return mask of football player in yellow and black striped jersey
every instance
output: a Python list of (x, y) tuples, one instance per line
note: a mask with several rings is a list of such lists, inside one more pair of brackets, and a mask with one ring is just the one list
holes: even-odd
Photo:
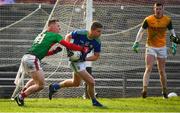
[[(163, 15), (164, 9), (164, 8), (163, 4), (159, 3), (155, 3), (154, 6), (154, 14), (149, 16), (144, 19), (143, 24), (139, 30), (139, 31), (137, 34), (136, 39), (133, 46), (133, 50), (136, 52), (138, 52), (139, 46), (139, 42), (142, 38), (142, 36), (145, 30), (147, 30), (146, 52), (145, 57), (145, 61), (146, 69), (144, 73), (143, 80), (143, 84), (142, 97), (145, 98), (147, 97), (147, 88), (149, 81), (149, 77), (153, 66), (153, 62), (157, 59), (157, 64), (160, 76), (160, 78), (162, 89), (162, 93), (164, 98), (168, 98), (167, 95), (167, 82), (165, 69), (165, 65), (167, 56), (166, 37), (166, 33), (167, 29), (170, 31), (171, 35), (176, 36), (176, 35), (173, 28), (171, 18), (165, 15)], [(176, 53), (176, 44), (174, 43), (172, 43), (172, 52), (174, 56)]]

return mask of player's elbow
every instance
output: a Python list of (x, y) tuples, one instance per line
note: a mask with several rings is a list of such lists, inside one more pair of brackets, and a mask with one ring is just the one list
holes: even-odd
[(95, 86), (95, 80), (92, 80), (87, 83), (89, 86)]
[(42, 83), (37, 85), (37, 90), (39, 91), (43, 89), (44, 89), (45, 85), (46, 84)]
[(99, 54), (98, 56), (95, 56), (94, 61), (98, 60), (100, 58)]
[(93, 61), (95, 61), (99, 59), (100, 57), (99, 53), (95, 53), (93, 59)]
[(95, 86), (95, 80), (93, 79), (90, 80), (85, 82), (90, 86)]
[(39, 85), (38, 88), (39, 91), (43, 89), (44, 89), (44, 85)]

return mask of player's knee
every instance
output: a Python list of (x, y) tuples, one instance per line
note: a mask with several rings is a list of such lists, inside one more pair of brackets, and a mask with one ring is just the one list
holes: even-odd
[(92, 80), (87, 83), (87, 84), (91, 86), (94, 86), (95, 84), (95, 80)]
[(73, 82), (74, 87), (79, 87), (80, 86), (80, 82)]
[(151, 73), (152, 69), (152, 67), (147, 67), (146, 70), (147, 73)]
[(42, 84), (38, 84), (37, 87), (39, 91), (43, 89), (44, 89), (45, 85), (44, 83), (40, 83)]
[(39, 85), (38, 88), (38, 90), (40, 90), (44, 89), (44, 85)]
[(159, 73), (162, 78), (165, 74), (165, 71), (161, 70), (159, 70)]

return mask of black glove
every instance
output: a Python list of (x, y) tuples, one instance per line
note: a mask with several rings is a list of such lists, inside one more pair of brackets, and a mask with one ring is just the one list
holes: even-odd
[(55, 54), (63, 50), (62, 49), (61, 47), (57, 47), (54, 51), (53, 49), (53, 54)]
[(86, 61), (86, 56), (89, 52), (90, 54), (90, 52), (92, 48), (91, 48), (88, 46), (83, 46), (84, 50), (85, 51), (81, 51), (81, 55), (79, 61), (79, 62), (83, 62)]
[(170, 35), (170, 41), (176, 43), (176, 44), (180, 44), (180, 38), (176, 36), (176, 37), (172, 35)]
[(67, 57), (70, 57), (74, 55), (74, 52), (73, 54), (72, 50), (66, 48), (67, 53)]
[(81, 62), (87, 61), (85, 60), (86, 56), (85, 57), (86, 54), (82, 52), (82, 53), (79, 60)]

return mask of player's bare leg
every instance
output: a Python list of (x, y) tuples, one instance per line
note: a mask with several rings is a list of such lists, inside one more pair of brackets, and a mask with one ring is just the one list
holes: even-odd
[(95, 98), (94, 93), (94, 85), (95, 83), (93, 77), (86, 71), (82, 71), (78, 73), (74, 73), (73, 75), (73, 79), (69, 79), (65, 80), (64, 81), (60, 83), (60, 87), (62, 88), (67, 87), (78, 87), (80, 85), (81, 79), (82, 78), (88, 85), (88, 91), (91, 98)]
[(152, 69), (155, 58), (153, 55), (151, 55), (147, 54), (145, 58), (145, 61), (146, 65), (145, 63), (146, 67), (145, 72), (143, 78), (143, 89), (141, 93), (143, 98), (146, 98), (147, 96), (147, 87), (149, 83), (149, 79)]
[(96, 99), (94, 92), (94, 88), (95, 84), (94, 78), (85, 70), (81, 71), (77, 73), (74, 73), (73, 75), (73, 79), (69, 79), (65, 80), (58, 84), (58, 83), (51, 84), (49, 87), (49, 98), (51, 101), (52, 97), (52, 96), (58, 89), (68, 87), (78, 87), (80, 84), (82, 79), (83, 80), (84, 80), (88, 86), (88, 90), (89, 96), (90, 96), (92, 100), (93, 106), (97, 106), (102, 107), (103, 105), (99, 103)]
[(74, 73), (73, 71), (73, 78), (72, 79), (68, 79), (61, 82), (60, 84), (61, 88), (66, 87), (76, 87), (80, 86), (81, 80), (81, 78), (78, 73)]
[(94, 106), (102, 107), (103, 105), (96, 100), (95, 93), (95, 87), (94, 89), (95, 85), (95, 81), (93, 77), (85, 70), (84, 70), (80, 72), (79, 73), (80, 77), (85, 81), (88, 87), (87, 88), (89, 95), (92, 100), (93, 107)]
[(165, 69), (165, 65), (166, 59), (164, 58), (157, 58), (157, 64), (160, 77), (160, 80), (162, 89), (162, 93), (164, 98), (168, 98), (167, 93), (167, 79)]
[[(90, 99), (88, 92), (88, 88), (87, 90), (88, 86), (86, 83), (87, 82), (83, 82), (84, 87), (85, 85), (84, 91), (85, 89), (83, 96), (82, 95), (83, 99)], [(86, 67), (86, 71), (94, 78), (94, 76), (92, 74), (92, 67)], [(97, 99), (98, 95), (98, 94), (95, 90), (95, 96)]]
[(68, 79), (61, 82), (60, 83), (56, 83), (50, 84), (49, 89), (49, 99), (51, 100), (52, 99), (52, 95), (56, 92), (57, 92), (58, 89), (68, 87), (78, 87), (79, 86), (81, 82), (81, 78), (78, 73), (74, 73), (73, 71), (73, 78), (72, 79)]
[(23, 92), (18, 95), (15, 99), (19, 106), (23, 106), (24, 104), (24, 98), (30, 95), (31, 94), (41, 90), (44, 88), (45, 80), (44, 79), (44, 75), (42, 71), (40, 70), (38, 71), (33, 72), (32, 71), (31, 76), (33, 80), (29, 81), (31, 82), (28, 82), (28, 84), (32, 83), (32, 81), (34, 81), (35, 84), (34, 84), (30, 86)]
[(35, 84), (35, 83), (33, 79), (30, 79), (26, 84), (21, 91), (22, 94), (28, 87), (29, 87)]
[(90, 99), (95, 98), (94, 91), (95, 82), (93, 77), (86, 71), (83, 71), (79, 72), (79, 73), (81, 77), (86, 83), (88, 85), (87, 89), (89, 93), (89, 96), (92, 98)]
[(34, 84), (27, 88), (24, 92), (27, 96), (34, 93), (39, 91), (43, 89), (44, 87), (45, 81), (44, 77), (44, 73), (40, 70), (38, 71), (32, 72), (31, 75), (32, 78), (35, 84)]

